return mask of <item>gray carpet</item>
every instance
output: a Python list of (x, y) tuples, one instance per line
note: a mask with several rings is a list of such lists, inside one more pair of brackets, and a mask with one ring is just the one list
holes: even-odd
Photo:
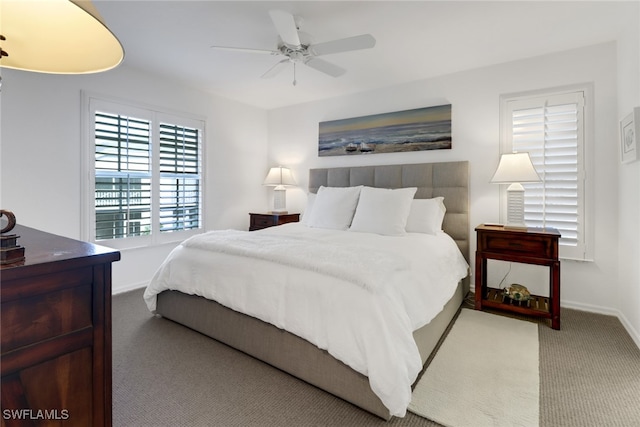
[[(142, 289), (113, 297), (113, 426), (317, 426), (437, 426), (437, 424), (410, 413), (403, 419), (394, 418), (388, 423), (293, 377), (200, 334), (167, 320), (152, 316), (147, 310), (142, 299)], [(640, 352), (617, 318), (572, 310), (562, 309), (562, 330), (555, 331), (540, 323), (540, 427), (573, 426), (640, 426)], [(469, 349), (469, 357), (473, 357), (473, 349)]]

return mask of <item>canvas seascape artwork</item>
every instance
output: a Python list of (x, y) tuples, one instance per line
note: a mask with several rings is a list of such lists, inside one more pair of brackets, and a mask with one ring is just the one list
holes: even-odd
[(451, 149), (452, 144), (451, 129), (451, 105), (445, 105), (352, 118), (323, 122), (319, 122), (319, 156), (351, 155), (447, 149)]

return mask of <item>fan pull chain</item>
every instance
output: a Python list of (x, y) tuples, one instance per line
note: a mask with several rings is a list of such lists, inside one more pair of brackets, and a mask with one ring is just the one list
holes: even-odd
[(297, 83), (296, 78), (296, 62), (293, 62), (294, 69), (294, 73), (293, 86), (296, 86)]

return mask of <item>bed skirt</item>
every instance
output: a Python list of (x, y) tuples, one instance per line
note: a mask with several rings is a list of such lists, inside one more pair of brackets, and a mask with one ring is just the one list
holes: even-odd
[[(299, 337), (255, 318), (235, 311), (202, 297), (184, 294), (178, 291), (165, 291), (158, 295), (157, 306), (157, 314), (186, 326), (250, 355), (347, 401), (386, 420), (391, 418), (388, 410), (370, 388), (368, 378), (333, 357), (327, 352)], [(424, 364), (458, 311), (464, 297), (469, 290), (468, 277), (458, 285), (454, 295), (442, 311), (428, 324), (413, 333)]]

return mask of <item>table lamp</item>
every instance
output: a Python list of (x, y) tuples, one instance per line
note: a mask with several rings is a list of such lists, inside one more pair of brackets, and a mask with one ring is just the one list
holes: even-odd
[(296, 183), (292, 176), (290, 169), (280, 166), (271, 168), (262, 185), (270, 186), (274, 186), (274, 203), (273, 212), (286, 213), (286, 186), (291, 186), (296, 185)]
[(524, 196), (525, 190), (521, 183), (525, 182), (539, 182), (541, 180), (532, 163), (528, 152), (514, 152), (512, 153), (502, 154), (496, 171), (491, 181), (492, 183), (505, 184), (511, 184), (507, 189), (507, 220), (505, 228), (527, 229), (524, 219)]

